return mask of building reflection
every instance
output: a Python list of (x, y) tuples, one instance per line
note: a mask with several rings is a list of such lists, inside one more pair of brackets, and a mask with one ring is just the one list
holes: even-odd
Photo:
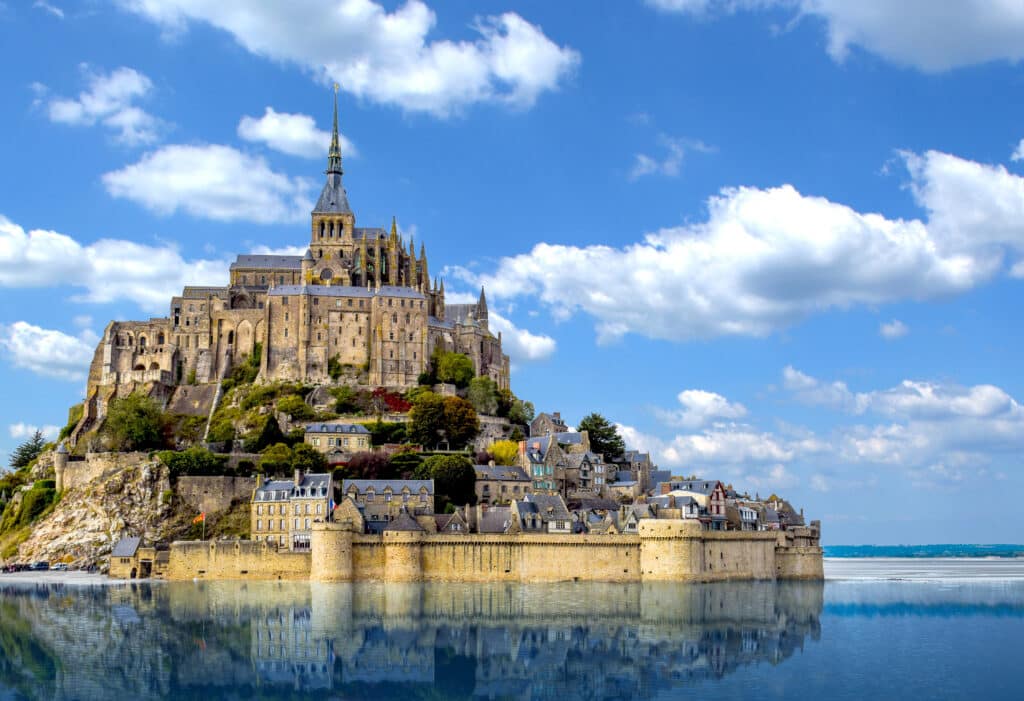
[(11, 587), (0, 590), (0, 692), (9, 688), (28, 698), (68, 699), (202, 697), (221, 696), (285, 698), (297, 691), (337, 698), (439, 695), (446, 698), (564, 699), (569, 696), (649, 698), (700, 680), (717, 680), (749, 664), (783, 662), (819, 635), (824, 586), (819, 582), (754, 582), (702, 585), (576, 583), (560, 585), (416, 585), (200, 582), (68, 589)]

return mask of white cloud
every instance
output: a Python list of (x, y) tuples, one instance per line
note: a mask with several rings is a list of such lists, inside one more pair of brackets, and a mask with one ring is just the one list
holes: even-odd
[(660, 10), (702, 16), (724, 13), (780, 8), (793, 11), (795, 18), (810, 17), (823, 21), (828, 34), (827, 51), (835, 61), (843, 62), (855, 46), (899, 65), (908, 66), (927, 72), (939, 72), (959, 67), (1001, 60), (1017, 63), (1024, 57), (1024, 6), (1016, 0), (906, 0), (897, 3), (890, 0), (695, 0), (647, 0), (648, 4)]
[(664, 147), (665, 153), (660, 159), (647, 154), (639, 153), (634, 156), (634, 163), (629, 174), (630, 180), (635, 180), (641, 177), (654, 174), (672, 177), (678, 176), (686, 153), (691, 150), (706, 153), (712, 152), (714, 149), (699, 141), (669, 137), (663, 134), (658, 139), (660, 144)]
[(808, 484), (813, 490), (821, 492), (826, 492), (830, 491), (830, 485), (826, 477), (820, 474), (812, 474)]
[(33, 7), (40, 9), (49, 14), (60, 19), (65, 19), (65, 14), (63, 10), (42, 0), (37, 0), (33, 3)]
[(521, 108), (530, 107), (543, 92), (555, 90), (580, 62), (578, 52), (552, 42), (541, 29), (513, 13), (478, 19), (472, 27), (477, 36), (474, 41), (427, 38), (438, 21), (433, 11), (420, 0), (410, 0), (392, 12), (370, 0), (307, 0), (299, 10), (288, 4), (224, 0), (213, 3), (202, 0), (120, 0), (124, 7), (160, 25), (168, 33), (180, 33), (192, 22), (206, 23), (225, 31), (249, 51), (260, 56), (305, 67), (320, 81), (336, 81), (347, 91), (359, 97), (413, 111), (447, 116), (475, 103), (494, 102)]
[(44, 438), (52, 441), (59, 433), (60, 427), (53, 425), (45, 425), (40, 427), (35, 425), (19, 422), (8, 426), (10, 436), (15, 439), (25, 439), (32, 438), (37, 431), (41, 432)]
[(74, 325), (79, 328), (88, 328), (92, 327), (93, 323), (93, 317), (84, 313), (83, 315), (76, 315), (72, 320)]
[(1018, 144), (1014, 150), (1011, 155), (1011, 160), (1015, 162), (1017, 161), (1024, 160), (1024, 138)]
[(133, 302), (150, 313), (167, 313), (170, 296), (179, 293), (184, 285), (224, 285), (227, 279), (229, 260), (184, 259), (176, 248), (170, 245), (153, 246), (120, 239), (102, 239), (85, 245), (71, 237), (57, 232), (37, 229), (29, 232), (0, 215), (0, 287), (17, 288), (62, 287), (82, 288), (85, 293), (71, 298), (77, 302), (106, 303), (122, 300)]
[(75, 337), (56, 330), (44, 329), (23, 321), (18, 321), (12, 324), (0, 326), (0, 351), (15, 365), (37, 374), (75, 382), (84, 380), (98, 339), (96, 335), (88, 330)]
[(264, 224), (307, 220), (313, 205), (308, 195), (312, 186), (308, 180), (274, 172), (263, 158), (245, 154), (231, 147), (220, 145), (170, 145), (145, 155), (139, 162), (105, 174), (102, 179), (107, 190), (112, 196), (131, 200), (158, 214), (168, 215), (180, 210), (196, 217), (225, 221), (247, 221)]
[[(265, 143), (268, 147), (286, 154), (309, 158), (326, 158), (331, 136), (330, 132), (317, 129), (313, 117), (303, 114), (280, 113), (268, 106), (263, 116), (259, 118), (244, 116), (239, 123), (237, 130), (238, 136), (246, 141)], [(340, 145), (343, 156), (354, 156), (356, 152), (354, 145), (343, 135), (339, 133)]]
[(703, 390), (689, 389), (678, 393), (677, 398), (683, 408), (668, 410), (657, 410), (660, 419), (669, 425), (693, 429), (702, 427), (716, 419), (736, 419), (744, 417), (748, 412), (742, 404), (730, 402), (724, 397), (716, 393)]
[[(69, 98), (56, 98), (49, 101), (47, 108), (49, 119), (54, 122), (82, 126), (90, 126), (99, 123), (114, 131), (118, 142), (131, 146), (151, 143), (157, 140), (161, 121), (134, 105), (135, 100), (146, 96), (152, 91), (152, 81), (145, 75), (131, 68), (121, 67), (107, 74), (93, 73), (84, 63), (82, 68), (85, 73), (88, 89), (80, 93), (77, 99)], [(41, 87), (45, 93), (45, 86), (33, 87), (38, 96)]]
[[(927, 220), (888, 219), (877, 213), (861, 213), (823, 198), (804, 195), (788, 185), (772, 188), (726, 188), (708, 202), (709, 215), (705, 222), (663, 229), (626, 248), (538, 244), (529, 252), (500, 260), (493, 274), (478, 275), (462, 268), (458, 276), (474, 285), (483, 284), (496, 298), (536, 295), (558, 319), (565, 319), (582, 310), (595, 318), (599, 343), (613, 341), (629, 333), (671, 341), (734, 335), (762, 336), (828, 309), (935, 298), (969, 290), (1003, 271), (1006, 252), (1024, 252), (1024, 178), (1008, 173), (1004, 167), (982, 165), (930, 150), (925, 155), (903, 154), (915, 199), (928, 214)], [(594, 270), (621, 271), (594, 285)]]
[(893, 321), (880, 324), (879, 333), (882, 337), (888, 340), (894, 340), (902, 337), (908, 334), (909, 328), (902, 321), (893, 319)]
[(259, 255), (294, 256), (303, 256), (309, 247), (307, 245), (295, 246), (269, 247), (265, 245), (258, 245), (252, 248), (251, 253)]
[(544, 360), (551, 356), (555, 352), (557, 345), (554, 339), (546, 335), (532, 333), (528, 330), (519, 328), (510, 320), (493, 310), (489, 310), (489, 327), (494, 334), (501, 333), (502, 337), (502, 350), (510, 356), (510, 362), (514, 364)]

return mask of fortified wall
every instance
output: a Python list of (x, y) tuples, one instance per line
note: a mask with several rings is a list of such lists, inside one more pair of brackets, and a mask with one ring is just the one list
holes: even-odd
[(655, 581), (704, 582), (736, 580), (823, 579), (822, 552), (811, 529), (777, 532), (706, 532), (690, 520), (643, 519), (637, 535), (453, 535), (398, 531), (375, 535), (355, 534), (346, 524), (314, 523), (309, 554), (280, 551), (266, 544), (246, 541), (213, 543), (183, 542), (171, 544), (169, 579), (291, 579), (318, 582), (374, 581), (391, 582), (505, 582), (526, 583), (572, 581), (627, 582)]

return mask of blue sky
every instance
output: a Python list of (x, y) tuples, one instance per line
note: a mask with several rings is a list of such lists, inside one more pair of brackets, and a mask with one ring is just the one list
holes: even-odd
[(778, 491), (822, 520), (827, 543), (1024, 542), (1015, 495), (1024, 487), (1020, 304), (1024, 274), (1024, 68), (1024, 10), (1016, 1), (666, 0), (573, 3), (304, 1), (256, 8), (241, 0), (88, 0), (81, 3), (6, 1), (0, 4), (4, 143), (0, 197), (0, 454), (10, 452), (32, 428), (60, 426), (68, 406), (80, 399), (93, 346), (108, 320), (165, 315), (170, 295), (187, 283), (222, 284), (234, 254), (303, 247), (324, 167), (332, 82), (339, 82), (347, 190), (360, 225), (398, 224), (427, 245), (432, 271), (443, 272), (451, 300), (484, 286), (513, 361), (513, 389), (544, 411), (560, 410), (571, 423), (596, 410), (618, 423), (630, 443), (673, 472), (715, 477), (762, 494)]

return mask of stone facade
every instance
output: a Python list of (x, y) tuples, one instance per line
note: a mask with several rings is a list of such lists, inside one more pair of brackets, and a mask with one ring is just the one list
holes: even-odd
[(492, 378), (500, 388), (509, 388), (509, 357), (502, 352), (502, 337), (489, 331), (487, 302), (482, 289), (477, 303), (447, 305), (443, 283), (431, 279), (424, 245), (416, 254), (414, 242), (401, 236), (393, 219), (390, 229), (358, 227), (343, 184), (336, 123), (328, 160), (327, 181), (312, 213), (309, 244), (304, 256), (239, 255), (224, 286), (188, 286), (170, 301), (168, 316), (141, 321), (110, 321), (95, 351), (88, 378), (84, 416), (69, 440), (74, 446), (82, 434), (101, 423), (110, 399), (141, 391), (168, 403), (175, 386), (218, 382), (234, 366), (259, 351), (259, 381), (289, 380), (315, 384), (332, 384), (331, 371), (365, 386), (405, 389), (416, 385), (420, 374), (428, 370), (434, 349), (464, 353), (472, 360), (477, 375)]
[(312, 523), (329, 518), (331, 503), (333, 499), (333, 482), (331, 474), (304, 474), (297, 469), (293, 480), (264, 480), (252, 491), (251, 512), (251, 532), (255, 541), (268, 543), (276, 547), (300, 551), (309, 551)]

